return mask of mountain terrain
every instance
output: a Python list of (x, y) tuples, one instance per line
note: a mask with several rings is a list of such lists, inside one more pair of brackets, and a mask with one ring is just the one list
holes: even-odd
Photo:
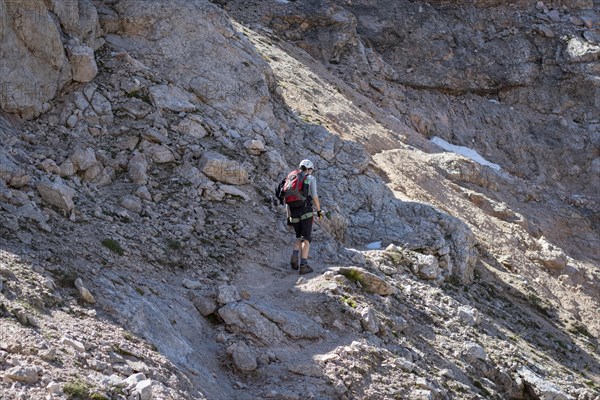
[[(16, 399), (415, 399), (600, 400), (600, 5), (599, 1), (405, 0), (171, 0), (0, 0), (0, 399)], [(305, 157), (313, 161), (325, 217), (315, 223), (310, 264), (316, 272), (300, 276), (288, 266), (294, 237), (273, 194), (276, 184)]]

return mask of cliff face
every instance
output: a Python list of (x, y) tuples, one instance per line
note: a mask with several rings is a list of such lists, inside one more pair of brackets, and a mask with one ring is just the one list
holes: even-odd
[[(366, 399), (541, 398), (598, 399), (600, 266), (598, 214), (598, 147), (599, 5), (589, 0), (565, 1), (555, 4), (491, 1), (183, 1), (39, 1), (0, 2), (0, 109), (0, 284), (0, 347), (1, 389), (11, 398), (35, 399), (72, 397), (207, 399), (305, 398)], [(292, 235), (286, 227), (282, 208), (272, 204), (273, 186), (304, 157), (316, 163), (320, 196), (329, 217), (315, 225), (311, 262), (316, 273), (299, 278), (288, 266)]]

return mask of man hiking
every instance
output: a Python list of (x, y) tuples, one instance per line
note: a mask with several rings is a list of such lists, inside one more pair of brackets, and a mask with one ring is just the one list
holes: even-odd
[[(296, 237), (290, 262), (291, 268), (299, 271), (300, 276), (314, 271), (308, 264), (308, 260), (310, 248), (313, 219), (313, 202), (316, 209), (318, 218), (322, 219), (322, 212), (318, 196), (316, 179), (312, 174), (314, 170), (314, 165), (310, 160), (304, 159), (299, 165), (299, 170), (293, 171), (289, 174), (285, 181), (285, 196), (286, 210), (288, 221), (288, 225), (292, 225), (295, 231)], [(300, 255), (300, 264), (298, 261)]]

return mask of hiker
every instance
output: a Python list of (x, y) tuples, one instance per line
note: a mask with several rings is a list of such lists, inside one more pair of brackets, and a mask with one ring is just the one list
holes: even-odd
[[(286, 186), (289, 188), (285, 191), (286, 213), (289, 225), (293, 226), (296, 236), (290, 263), (292, 269), (299, 270), (300, 276), (314, 271), (308, 264), (308, 260), (310, 248), (313, 219), (313, 203), (316, 208), (316, 212), (319, 219), (321, 219), (323, 214), (318, 196), (316, 179), (312, 174), (314, 170), (314, 165), (310, 160), (306, 159), (299, 164), (299, 169), (290, 173), (286, 179)], [(297, 179), (300, 192), (299, 200), (294, 198), (294, 191), (288, 189), (293, 185), (294, 176)], [(300, 264), (297, 262), (300, 255)]]

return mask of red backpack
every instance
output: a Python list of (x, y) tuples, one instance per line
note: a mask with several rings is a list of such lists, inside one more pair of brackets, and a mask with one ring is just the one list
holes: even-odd
[(288, 175), (282, 183), (281, 191), (283, 195), (283, 202), (291, 208), (303, 207), (306, 204), (308, 196), (308, 189), (309, 185), (306, 181), (307, 175), (302, 170), (294, 170), (288, 174)]

